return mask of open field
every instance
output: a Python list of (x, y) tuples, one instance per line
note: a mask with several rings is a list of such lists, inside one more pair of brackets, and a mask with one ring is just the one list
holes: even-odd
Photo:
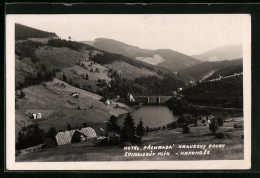
[(50, 38), (29, 38), (27, 39), (35, 42), (39, 42), (46, 45), (48, 42), (48, 40), (52, 39)]
[(158, 76), (157, 73), (154, 72), (144, 68), (139, 68), (129, 64), (125, 62), (113, 62), (112, 64), (108, 64), (104, 65), (109, 69), (113, 69), (111, 70), (117, 71), (117, 73), (121, 75), (122, 78), (133, 79), (142, 76)]
[[(129, 111), (129, 107), (121, 103), (112, 102), (109, 106), (100, 101), (101, 96), (73, 87), (68, 84), (57, 79), (55, 79), (51, 82), (46, 82), (46, 86), (42, 85), (36, 85), (25, 88), (23, 90), (25, 94), (25, 99), (17, 99), (16, 104), (18, 108), (15, 113), (16, 121), (16, 134), (20, 131), (21, 127), (29, 125), (37, 122), (40, 128), (44, 129), (46, 131), (52, 127), (56, 127), (57, 130), (65, 129), (69, 122), (73, 128), (81, 125), (83, 123), (92, 124), (101, 123), (105, 121), (112, 115), (118, 115), (127, 113)], [(26, 114), (29, 112), (34, 113), (41, 112), (44, 119), (41, 119), (36, 121), (27, 117)], [(79, 98), (75, 98), (69, 94), (75, 92), (79, 92)], [(80, 106), (80, 110), (77, 109), (78, 105)], [(119, 108), (116, 108), (116, 104), (118, 104)]]
[(153, 65), (158, 65), (158, 64), (163, 62), (166, 60), (159, 55), (155, 54), (153, 56), (149, 57), (136, 57), (136, 59)]
[[(82, 87), (84, 86), (88, 88), (88, 90), (92, 90), (94, 91), (101, 90), (101, 88), (96, 85), (96, 81), (99, 79), (101, 80), (105, 80), (106, 82), (110, 82), (111, 80), (112, 79), (108, 77), (108, 69), (96, 63), (94, 63), (90, 66), (91, 61), (83, 61), (83, 63), (85, 66), (85, 67), (77, 65), (76, 65), (62, 69), (62, 72), (57, 73), (56, 77), (59, 79), (62, 79), (63, 73), (63, 71), (66, 76), (68, 81), (70, 81), (71, 80), (73, 84), (76, 83)], [(86, 73), (88, 76), (88, 81), (86, 78)], [(96, 71), (97, 69), (98, 71), (98, 72)]]
[[(222, 131), (230, 135), (232, 137), (225, 139), (216, 139), (211, 133), (208, 126), (204, 126), (199, 123), (197, 127), (191, 125), (189, 134), (183, 134), (181, 128), (170, 130), (149, 132), (148, 135), (144, 136), (141, 144), (137, 145), (142, 150), (140, 151), (132, 150), (126, 152), (122, 146), (101, 146), (94, 143), (87, 142), (83, 143), (73, 144), (44, 149), (23, 155), (19, 155), (16, 157), (16, 161), (84, 161), (125, 161), (148, 160), (160, 161), (165, 160), (232, 160), (243, 159), (244, 141), (242, 138), (244, 132), (243, 128), (233, 128), (233, 123), (243, 120), (243, 118), (237, 118), (230, 122), (224, 122), (224, 124), (221, 128)], [(140, 153), (153, 151), (154, 153), (163, 152), (166, 150), (146, 150), (144, 151), (144, 146), (159, 146), (174, 145), (173, 148), (165, 151), (170, 152), (170, 156), (158, 156), (158, 155), (151, 157), (126, 157), (124, 152)], [(204, 155), (181, 155), (181, 152), (198, 151), (202, 150), (204, 152), (205, 150), (210, 151), (210, 154)], [(205, 149), (189, 149), (179, 148), (178, 150), (179, 145), (206, 145)], [(209, 148), (210, 144), (222, 145), (222, 148)]]
[(36, 64), (39, 66), (41, 66), (41, 64), (45, 64), (49, 69), (56, 68), (60, 68), (72, 66), (73, 64), (75, 65), (78, 61), (82, 61), (89, 58), (89, 52), (87, 51), (76, 51), (65, 47), (59, 48), (55, 47), (43, 46), (45, 47), (41, 47), (35, 51), (35, 54), (39, 60), (40, 61)]

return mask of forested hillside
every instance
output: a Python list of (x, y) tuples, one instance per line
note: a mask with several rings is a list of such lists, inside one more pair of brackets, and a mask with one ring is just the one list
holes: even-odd
[(44, 31), (29, 27), (25, 26), (21, 24), (15, 24), (15, 40), (22, 40), (30, 38), (44, 38), (57, 37), (57, 35), (55, 33), (49, 32)]
[(237, 76), (223, 79), (213, 82), (208, 82), (198, 83), (196, 86), (192, 87), (186, 89), (181, 92), (185, 97), (183, 99), (189, 103), (196, 104), (194, 105), (209, 106), (214, 106), (230, 108), (243, 108), (243, 75), (239, 75), (241, 76)]
[(239, 65), (230, 66), (226, 67), (215, 72), (210, 76), (204, 80), (209, 80), (218, 78), (219, 76), (224, 77), (229, 76), (234, 74), (238, 74), (243, 72), (243, 65), (241, 64), (237, 64)]
[[(184, 79), (186, 81), (195, 81), (205, 79), (209, 77), (215, 73), (216, 72), (220, 70), (219, 74), (222, 74), (230, 72), (231, 72), (230, 69), (231, 67), (233, 72), (233, 65), (234, 66), (238, 66), (238, 68), (239, 70), (239, 66), (242, 67), (242, 64), (243, 60), (241, 59), (235, 59), (237, 60), (233, 60), (227, 61), (229, 60), (224, 61), (210, 62), (206, 62), (200, 63), (182, 70), (177, 74)], [(234, 68), (235, 69), (234, 71), (238, 70), (236, 68)]]
[[(116, 97), (117, 95), (124, 96), (128, 92), (141, 95), (166, 94), (170, 94), (179, 87), (184, 87), (185, 85), (183, 81), (169, 70), (162, 67), (153, 65), (118, 54), (112, 53), (97, 49), (89, 45), (69, 40), (57, 39), (50, 38), (45, 42), (43, 44), (39, 38), (36, 40), (32, 39), (19, 41), (19, 40), (15, 42), (16, 64), (16, 75), (20, 74), (16, 78), (16, 89), (39, 84), (43, 81), (49, 81), (56, 77), (78, 88), (79, 88), (102, 95), (109, 98)], [(28, 27), (33, 33), (30, 37), (38, 31)], [(17, 29), (17, 33), (19, 34), (20, 29)], [(22, 29), (22, 30), (26, 29), (25, 25)], [(44, 39), (47, 37), (43, 35)], [(30, 70), (27, 69), (29, 65)], [(42, 37), (40, 35), (36, 37)]]
[(135, 80), (130, 80), (119, 78), (121, 77), (116, 77), (111, 83), (111, 87), (104, 90), (104, 94), (103, 95), (108, 98), (113, 98), (117, 95), (124, 97), (129, 93), (139, 96), (165, 95), (172, 95), (174, 90), (177, 90), (178, 87), (184, 87), (185, 83), (175, 75), (165, 74), (162, 79), (155, 76), (141, 77), (133, 79)]

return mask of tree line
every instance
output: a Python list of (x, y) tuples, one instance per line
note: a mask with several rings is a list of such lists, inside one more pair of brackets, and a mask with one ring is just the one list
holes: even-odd
[(59, 39), (49, 39), (47, 45), (49, 46), (61, 48), (61, 47), (65, 47), (69, 48), (73, 50), (79, 51), (85, 47), (85, 44), (73, 41), (68, 40), (70, 41)]
[(18, 83), (15, 87), (17, 88), (15, 89), (20, 89), (33, 85), (38, 85), (43, 82), (54, 81), (52, 80), (56, 77), (56, 73), (61, 70), (55, 68), (51, 70), (46, 70), (48, 69), (44, 66), (42, 66), (42, 69), (36, 73), (36, 77), (34, 74), (30, 74), (24, 77), (24, 82), (18, 82)]
[(20, 42), (16, 42), (15, 45), (15, 54), (16, 54), (20, 57), (17, 59), (22, 60), (26, 57), (31, 59), (33, 63), (36, 63), (38, 60), (37, 56), (35, 54), (36, 49), (37, 49), (42, 46), (42, 44), (38, 42), (30, 41), (32, 40), (26, 40), (28, 41)]
[[(106, 136), (110, 138), (109, 133), (112, 133), (111, 138), (113, 139), (104, 141), (107, 143), (111, 142), (110, 143), (116, 144), (122, 142), (127, 142), (136, 143), (141, 141), (142, 136), (146, 135), (145, 134), (145, 128), (141, 119), (136, 127), (135, 128), (135, 124), (134, 120), (130, 114), (131, 113), (128, 113), (124, 120), (123, 126), (121, 128), (118, 124), (118, 121), (116, 117), (114, 115), (109, 118), (106, 127)], [(118, 136), (115, 135), (120, 135), (120, 137)]]
[(186, 84), (184, 82), (173, 75), (164, 75), (164, 77), (150, 76), (148, 76), (144, 77), (144, 76), (133, 79), (120, 78), (122, 77), (118, 76), (117, 78), (115, 74), (114, 77), (110, 84), (111, 88), (105, 88), (102, 93), (102, 96), (111, 99), (115, 98), (118, 95), (124, 98), (129, 93), (133, 94), (134, 95), (142, 95), (146, 96), (157, 95), (172, 95), (174, 90), (177, 90), (177, 88), (182, 87)]

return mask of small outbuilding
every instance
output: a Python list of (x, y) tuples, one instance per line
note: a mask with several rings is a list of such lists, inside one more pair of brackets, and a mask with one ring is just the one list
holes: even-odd
[(40, 113), (33, 113), (32, 116), (33, 119), (41, 119), (42, 118), (42, 114)]
[(178, 88), (178, 92), (182, 91), (183, 89), (182, 88)]
[(75, 98), (79, 98), (79, 93), (75, 92), (71, 93), (71, 97), (72, 96)]
[(135, 102), (135, 99), (131, 93), (128, 93), (127, 97), (130, 102)]
[(108, 98), (105, 102), (106, 105), (110, 105), (111, 103), (111, 102)]

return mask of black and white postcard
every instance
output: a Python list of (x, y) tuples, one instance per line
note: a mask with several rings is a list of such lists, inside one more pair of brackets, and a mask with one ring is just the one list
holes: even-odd
[(250, 169), (251, 162), (251, 18), (248, 14), (93, 14), (31, 15), (6, 15), (6, 165), (8, 170), (191, 170)]

